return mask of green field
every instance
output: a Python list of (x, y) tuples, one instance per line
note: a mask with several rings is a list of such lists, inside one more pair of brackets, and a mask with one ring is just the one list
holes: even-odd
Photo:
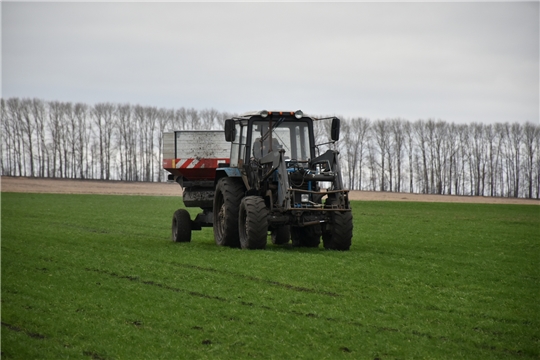
[(354, 226), (353, 244), (349, 253), (268, 245), (266, 251), (246, 251), (215, 246), (211, 229), (194, 232), (192, 243), (171, 243), (170, 224), (173, 212), (182, 202), (176, 197), (28, 194), (2, 193), (1, 351), (3, 359), (198, 359), (202, 358), (219, 359), (387, 359), (404, 358), (457, 359), (538, 358), (540, 354), (540, 206), (387, 202), (353, 202)]

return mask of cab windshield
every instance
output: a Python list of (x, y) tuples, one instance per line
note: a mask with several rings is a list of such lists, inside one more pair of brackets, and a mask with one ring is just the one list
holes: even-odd
[(303, 121), (282, 122), (276, 127), (274, 127), (271, 133), (269, 131), (269, 121), (255, 121), (252, 128), (251, 143), (252, 156), (256, 158), (260, 158), (270, 152), (282, 149), (285, 150), (285, 159), (301, 161), (307, 161), (310, 157), (309, 128), (307, 123)]

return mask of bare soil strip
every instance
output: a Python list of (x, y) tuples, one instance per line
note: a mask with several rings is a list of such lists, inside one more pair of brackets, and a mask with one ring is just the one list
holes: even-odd
[[(172, 183), (133, 182), (119, 181), (93, 180), (16, 177), (2, 176), (0, 184), (2, 192), (54, 193), (67, 194), (102, 194), (125, 195), (170, 196), (182, 196), (182, 190), (178, 184)], [(403, 193), (367, 191), (350, 191), (350, 200), (379, 201), (440, 202), (475, 203), (540, 205), (540, 200), (513, 198), (443, 195), (430, 195)]]

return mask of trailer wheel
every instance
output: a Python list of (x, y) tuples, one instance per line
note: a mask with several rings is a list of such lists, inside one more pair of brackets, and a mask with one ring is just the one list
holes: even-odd
[(242, 249), (263, 249), (266, 247), (268, 228), (268, 211), (263, 198), (256, 196), (247, 196), (241, 201), (239, 213), (239, 220), (238, 224), (240, 239), (240, 244)]
[(226, 177), (218, 181), (215, 192), (213, 208), (214, 222), (213, 221), (214, 238), (217, 245), (224, 246), (238, 247), (240, 245), (239, 241), (238, 226), (238, 213), (241, 200), (244, 195), (244, 188), (242, 183), (237, 179)]
[(184, 209), (179, 209), (173, 214), (172, 225), (172, 242), (191, 242), (191, 234), (192, 226), (189, 212)]
[(271, 239), (273, 244), (278, 245), (282, 245), (286, 244), (290, 241), (291, 235), (290, 226), (288, 225), (281, 225), (272, 230), (271, 235)]
[(315, 226), (301, 227), (291, 227), (291, 234), (293, 246), (298, 247), (310, 247), (314, 248), (318, 247), (320, 243), (321, 231), (320, 225), (313, 225)]
[(334, 212), (330, 215), (332, 220), (329, 229), (323, 233), (323, 242), (325, 249), (346, 251), (350, 249), (352, 239), (353, 225), (352, 212)]

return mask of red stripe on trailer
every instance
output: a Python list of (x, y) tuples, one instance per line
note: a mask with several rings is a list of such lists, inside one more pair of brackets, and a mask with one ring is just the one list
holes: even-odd
[(194, 160), (193, 158), (190, 158), (186, 159), (175, 159), (176, 165), (175, 167), (178, 169), (183, 168), (188, 168), (189, 164)]
[(186, 179), (191, 180), (213, 180), (215, 177), (215, 173), (220, 164), (230, 164), (230, 158), (205, 158), (207, 159), (188, 158), (184, 159), (163, 159), (164, 169), (177, 176), (182, 176)]

